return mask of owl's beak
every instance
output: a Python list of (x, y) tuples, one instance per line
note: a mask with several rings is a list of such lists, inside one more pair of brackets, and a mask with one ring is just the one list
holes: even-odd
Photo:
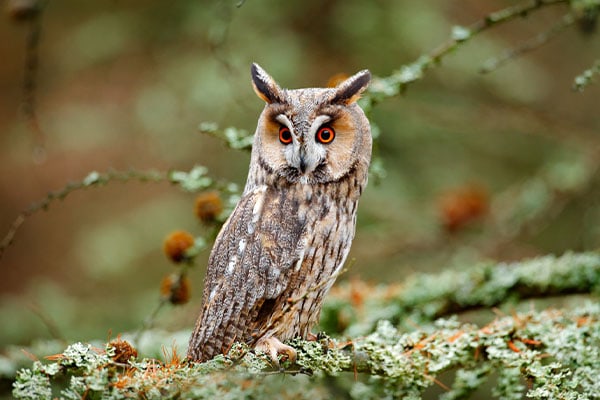
[(302, 146), (299, 151), (299, 167), (302, 174), (304, 174), (306, 171), (307, 164), (306, 161), (306, 152)]

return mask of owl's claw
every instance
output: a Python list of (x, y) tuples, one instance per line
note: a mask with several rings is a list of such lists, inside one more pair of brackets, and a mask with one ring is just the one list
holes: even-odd
[(293, 363), (295, 362), (297, 357), (297, 353), (295, 349), (290, 346), (284, 344), (275, 337), (264, 337), (258, 340), (254, 348), (267, 354), (270, 358), (273, 364), (277, 367), (279, 367), (279, 363), (278, 354), (287, 355), (287, 360)]

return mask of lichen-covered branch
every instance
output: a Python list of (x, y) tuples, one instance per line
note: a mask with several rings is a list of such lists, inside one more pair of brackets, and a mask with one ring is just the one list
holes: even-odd
[(497, 306), (506, 302), (516, 302), (523, 299), (580, 293), (600, 293), (600, 253), (590, 252), (586, 253), (568, 253), (560, 257), (545, 256), (519, 262), (503, 263), (488, 262), (462, 269), (450, 269), (437, 274), (416, 274), (397, 285), (368, 285), (363, 282), (350, 282), (334, 287), (322, 310), (320, 328), (329, 333), (344, 334), (354, 337), (371, 332), (379, 320), (388, 320), (407, 327), (428, 323), (436, 318), (477, 308)]
[[(313, 342), (298, 342), (300, 371), (314, 373), (362, 372), (372, 376), (369, 382), (374, 385), (373, 391), (400, 399), (405, 396), (417, 396), (426, 388), (434, 384), (435, 378), (448, 369), (459, 369), (456, 385), (444, 381), (443, 386), (452, 387), (445, 398), (457, 398), (459, 393), (474, 389), (481, 384), (480, 380), (474, 380), (472, 387), (465, 387), (469, 381), (465, 376), (473, 373), (481, 378), (496, 370), (502, 370), (503, 375), (514, 375), (517, 379), (516, 385), (503, 386), (501, 378), (497, 383), (496, 389), (506, 398), (520, 398), (525, 387), (517, 381), (522, 377), (529, 381), (529, 395), (534, 398), (555, 398), (559, 395), (598, 394), (600, 386), (594, 377), (600, 370), (600, 336), (600, 305), (589, 304), (576, 311), (568, 313), (556, 310), (522, 314), (498, 319), (483, 327), (467, 324), (460, 324), (453, 320), (439, 320), (432, 326), (409, 333), (401, 333), (387, 321), (380, 321), (374, 333), (342, 344), (342, 349)], [(588, 346), (593, 347), (584, 355)], [(516, 391), (517, 397), (509, 394)]]
[[(559, 4), (570, 4), (573, 0), (531, 0), (505, 8), (489, 14), (467, 27), (459, 26), (453, 27), (450, 39), (430, 52), (420, 57), (413, 63), (405, 65), (387, 77), (374, 80), (365, 95), (361, 100), (361, 105), (367, 114), (378, 102), (401, 93), (411, 84), (421, 79), (426, 71), (440, 64), (441, 60), (480, 33), (492, 27), (506, 22), (518, 17), (524, 17), (537, 10), (547, 6)], [(598, 7), (595, 1), (583, 4), (588, 8)], [(572, 3), (583, 3), (575, 1)]]
[[(298, 360), (294, 365), (282, 360), (283, 370), (273, 370), (268, 356), (255, 352), (241, 344), (235, 345), (227, 356), (220, 356), (206, 363), (193, 364), (179, 358), (174, 348), (164, 361), (149, 359), (123, 361), (123, 355), (110, 343), (105, 350), (77, 342), (61, 353), (47, 358), (51, 363), (35, 362), (32, 368), (22, 369), (17, 375), (13, 393), (19, 399), (55, 397), (59, 390), (61, 398), (127, 398), (133, 396), (145, 398), (236, 398), (249, 397), (330, 398), (341, 393), (350, 398), (418, 398), (433, 387), (444, 388), (444, 399), (463, 398), (489, 380), (494, 396), (510, 399), (521, 399), (525, 393), (531, 398), (594, 398), (600, 391), (600, 384), (596, 378), (600, 373), (600, 303), (587, 301), (570, 310), (549, 309), (501, 317), (483, 326), (460, 322), (455, 318), (432, 321), (435, 317), (475, 307), (489, 307), (508, 300), (571, 293), (598, 293), (600, 289), (600, 255), (595, 252), (542, 257), (517, 263), (486, 264), (436, 275), (417, 274), (402, 284), (375, 287), (353, 282), (333, 292), (324, 307), (322, 326), (346, 334), (350, 339), (295, 340), (290, 343), (298, 352)], [(420, 328), (401, 328), (407, 320)], [(445, 373), (456, 372), (452, 382)], [(58, 387), (66, 379), (66, 387)]]
[(600, 74), (600, 60), (597, 60), (593, 66), (583, 72), (574, 79), (573, 89), (578, 91), (582, 91), (589, 85), (594, 82), (594, 77)]
[(204, 122), (199, 124), (198, 129), (200, 132), (217, 138), (223, 140), (228, 147), (237, 150), (251, 151), (254, 136), (253, 134), (245, 130), (233, 127), (228, 127), (223, 129), (219, 129), (218, 124), (211, 122)]
[(505, 51), (499, 56), (486, 61), (480, 69), (480, 72), (487, 73), (494, 71), (509, 61), (515, 58), (540, 47), (548, 42), (562, 32), (568, 27), (574, 24), (576, 21), (575, 15), (571, 13), (567, 13), (556, 23), (546, 30), (540, 33), (534, 37), (522, 43), (515, 47)]
[[(255, 353), (242, 345), (236, 345), (227, 357), (221, 356), (202, 364), (186, 363), (173, 354), (164, 362), (148, 359), (137, 361), (131, 358), (127, 364), (118, 361), (115, 347), (100, 349), (80, 343), (69, 346), (63, 353), (50, 357), (50, 363), (35, 362), (32, 368), (20, 370), (12, 394), (18, 399), (51, 399), (59, 388), (54, 384), (67, 376), (66, 387), (59, 391), (62, 398), (105, 398), (118, 399), (134, 397), (151, 399), (166, 398), (198, 399), (209, 398), (260, 398), (276, 396), (303, 399), (331, 398), (333, 389), (352, 398), (418, 398), (434, 384), (446, 388), (445, 399), (462, 398), (488, 380), (492, 371), (498, 372), (498, 377), (492, 383), (494, 396), (519, 400), (525, 392), (531, 398), (594, 398), (600, 391), (600, 384), (596, 378), (600, 373), (600, 305), (589, 303), (571, 311), (549, 310), (500, 318), (482, 327), (459, 323), (454, 319), (438, 321), (433, 325), (408, 333), (401, 333), (388, 321), (381, 321), (373, 333), (346, 342), (327, 339), (312, 342), (299, 340), (289, 343), (298, 350), (298, 362), (292, 365), (285, 361), (283, 370), (273, 370), (267, 356)], [(443, 373), (450, 370), (457, 371), (454, 382), (449, 382)]]
[(58, 200), (62, 201), (72, 193), (84, 189), (104, 186), (112, 182), (127, 182), (131, 181), (146, 182), (163, 182), (167, 181), (178, 186), (185, 191), (194, 192), (213, 187), (217, 187), (229, 193), (236, 192), (236, 188), (229, 188), (230, 184), (217, 181), (210, 177), (206, 168), (202, 166), (195, 166), (189, 172), (179, 171), (139, 171), (135, 170), (123, 171), (111, 171), (104, 173), (93, 171), (80, 181), (69, 183), (60, 189), (49, 193), (40, 201), (32, 204), (18, 215), (0, 243), (0, 261), (6, 249), (12, 242), (16, 233), (27, 218), (40, 211), (47, 209)]

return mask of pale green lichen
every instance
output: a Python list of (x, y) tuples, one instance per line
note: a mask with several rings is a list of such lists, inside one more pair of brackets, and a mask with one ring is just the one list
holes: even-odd
[[(368, 331), (349, 340), (324, 337), (318, 341), (293, 340), (289, 343), (299, 352), (297, 362), (281, 361), (282, 370), (275, 368), (268, 356), (254, 351), (245, 345), (235, 344), (228, 354), (200, 364), (149, 359), (132, 360), (128, 367), (111, 362), (112, 348), (98, 349), (88, 344), (76, 343), (44, 364), (37, 362), (17, 374), (13, 394), (17, 399), (50, 398), (53, 389), (62, 398), (85, 398), (123, 399), (132, 397), (196, 399), (287, 396), (300, 399), (330, 398), (341, 392), (352, 398), (418, 398), (440, 380), (445, 380), (445, 372), (456, 371), (455, 381), (439, 383), (451, 389), (443, 396), (445, 400), (463, 398), (486, 383), (492, 386), (491, 394), (498, 398), (517, 399), (526, 394), (532, 398), (594, 398), (600, 389), (597, 377), (600, 373), (600, 305), (597, 301), (580, 304), (574, 309), (535, 311), (498, 318), (484, 326), (461, 322), (455, 317), (434, 320), (421, 317), (419, 329), (404, 329), (399, 319), (420, 314), (408, 307), (421, 308), (434, 304), (427, 316), (434, 317), (440, 310), (448, 311), (448, 301), (466, 308), (527, 294), (526, 289), (537, 295), (567, 291), (598, 290), (600, 259), (594, 252), (553, 257), (543, 257), (518, 263), (481, 265), (472, 270), (447, 272), (437, 277), (421, 275), (390, 296), (390, 288), (378, 287), (388, 295), (365, 301), (358, 314), (339, 291), (333, 304), (338, 312), (355, 312), (353, 326), (367, 327), (361, 319), (373, 322), (371, 314), (381, 316), (388, 312), (392, 319), (381, 319)], [(424, 288), (428, 286), (436, 289), (428, 297)], [(387, 311), (376, 313), (380, 305)], [(356, 383), (351, 377), (356, 374), (359, 379)]]
[(440, 400), (452, 400), (465, 398), (476, 390), (486, 382), (491, 371), (491, 367), (487, 364), (472, 366), (472, 369), (460, 369), (456, 372), (456, 376), (451, 388), (452, 389), (440, 396)]
[(13, 384), (13, 396), (18, 399), (37, 399), (42, 400), (51, 399), (52, 395), (50, 380), (49, 376), (48, 376), (38, 369), (39, 362), (35, 362), (32, 369), (23, 369), (18, 371), (15, 382)]
[(578, 91), (582, 91), (589, 85), (594, 82), (594, 78), (598, 75), (600, 75), (600, 60), (597, 60), (592, 67), (586, 70), (576, 77), (574, 79), (573, 89)]
[(452, 28), (451, 35), (452, 39), (458, 42), (461, 42), (467, 40), (471, 37), (472, 33), (471, 33), (470, 29), (467, 28), (462, 26), (453, 26)]
[(170, 171), (168, 177), (169, 181), (180, 186), (184, 190), (190, 192), (196, 192), (210, 187), (215, 182), (208, 175), (208, 168), (198, 165), (192, 168), (189, 172), (181, 171)]
[[(427, 329), (404, 333), (386, 321), (381, 321), (374, 332), (364, 337), (341, 343), (329, 338), (314, 342), (298, 340), (289, 343), (298, 350), (298, 362), (294, 365), (284, 364), (285, 370), (278, 372), (264, 355), (254, 353), (245, 346), (235, 345), (228, 357), (220, 356), (209, 362), (198, 364), (176, 362), (166, 363), (151, 360), (133, 361), (129, 370), (115, 367), (107, 353), (79, 343), (70, 346), (50, 364), (35, 363), (32, 369), (20, 371), (13, 393), (16, 398), (28, 399), (32, 393), (41, 398), (49, 398), (50, 380), (69, 374), (68, 387), (61, 392), (62, 398), (76, 398), (83, 395), (101, 398), (126, 398), (133, 393), (150, 398), (224, 398), (272, 396), (281, 392), (291, 393), (297, 398), (327, 398), (327, 391), (319, 377), (337, 377), (344, 380), (343, 371), (368, 375), (369, 379), (347, 389), (354, 397), (365, 392), (389, 397), (418, 398), (443, 372), (458, 368), (457, 377), (444, 399), (460, 398), (482, 384), (491, 371), (499, 371), (493, 390), (495, 397), (519, 399), (525, 389), (523, 383), (526, 379), (531, 387), (527, 395), (533, 398), (546, 398), (560, 395), (564, 398), (592, 397), (599, 390), (595, 378), (600, 372), (600, 353), (596, 350), (600, 345), (600, 304), (588, 303), (575, 310), (568, 311), (550, 310), (500, 318), (482, 328), (471, 324), (461, 324), (456, 319), (440, 320)], [(283, 384), (280, 374), (313, 374), (310, 379), (300, 376), (288, 376)]]
[[(379, 320), (385, 319), (403, 324), (427, 323), (438, 317), (471, 308), (497, 306), (504, 302), (536, 297), (542, 295), (553, 295), (575, 293), (600, 293), (600, 254), (592, 253), (567, 253), (562, 256), (544, 256), (520, 262), (502, 263), (485, 262), (468, 268), (447, 270), (439, 274), (418, 274), (408, 278), (398, 290), (390, 291), (386, 285), (370, 287), (362, 307), (370, 312), (360, 315), (360, 310), (352, 305), (349, 295), (344, 295), (324, 304), (320, 324), (322, 329), (330, 333), (338, 333), (354, 337), (368, 333), (373, 329)], [(339, 287), (338, 292), (350, 292), (351, 282)]]
[(198, 128), (200, 132), (213, 136), (225, 141), (228, 147), (237, 150), (241, 150), (250, 151), (252, 147), (254, 135), (246, 130), (233, 127), (228, 127), (221, 130), (216, 123), (210, 122), (202, 122)]

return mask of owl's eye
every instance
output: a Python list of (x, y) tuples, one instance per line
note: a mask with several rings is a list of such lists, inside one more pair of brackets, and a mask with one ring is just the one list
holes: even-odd
[(325, 126), (326, 127), (321, 127), (318, 131), (316, 135), (316, 140), (321, 143), (326, 144), (330, 143), (334, 140), (335, 136), (335, 132), (331, 127)]
[(292, 141), (292, 136), (289, 128), (282, 126), (279, 131), (279, 139), (282, 144), (290, 144)]

